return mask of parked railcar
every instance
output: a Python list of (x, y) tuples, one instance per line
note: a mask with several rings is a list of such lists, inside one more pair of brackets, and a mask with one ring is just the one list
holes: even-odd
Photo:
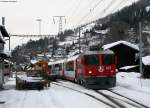
[(54, 81), (58, 78), (63, 77), (63, 73), (64, 67), (63, 66), (64, 60), (58, 60), (60, 61), (50, 62), (48, 63), (48, 67), (51, 72), (50, 78), (52, 78), (50, 79)]
[(76, 76), (77, 72), (76, 74), (77, 70), (77, 59), (81, 56), (77, 55), (72, 57), (67, 58), (64, 62), (64, 68), (63, 72), (64, 70), (63, 75), (64, 79), (75, 81), (76, 81), (75, 78), (76, 80)]

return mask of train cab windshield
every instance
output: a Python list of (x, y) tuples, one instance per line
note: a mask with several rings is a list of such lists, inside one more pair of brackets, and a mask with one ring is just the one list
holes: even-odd
[(102, 64), (107, 65), (115, 64), (114, 63), (114, 55), (112, 54), (104, 54), (102, 58)]
[(98, 66), (99, 64), (99, 55), (97, 54), (93, 55), (85, 55), (84, 57), (85, 61), (85, 65)]

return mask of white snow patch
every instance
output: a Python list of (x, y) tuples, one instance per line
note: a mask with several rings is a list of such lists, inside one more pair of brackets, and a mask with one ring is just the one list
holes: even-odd
[(150, 6), (148, 6), (144, 9), (148, 12), (150, 11)]
[(144, 64), (145, 65), (150, 65), (150, 55), (148, 56), (142, 57), (142, 61)]
[(131, 66), (126, 66), (119, 68), (122, 69), (126, 70), (137, 67), (139, 65), (135, 65)]
[(70, 45), (74, 42), (72, 41), (66, 41), (64, 42), (60, 42), (58, 45), (62, 46), (70, 44), (68, 45)]
[(32, 60), (30, 61), (32, 65), (33, 64), (34, 64), (38, 62), (37, 60)]
[(117, 85), (114, 89), (113, 87), (113, 91), (117, 92), (127, 97), (132, 98), (132, 99), (144, 104), (148, 106), (150, 106), (149, 100), (150, 96), (150, 83), (149, 85), (150, 79), (144, 79), (140, 77), (142, 76), (138, 73), (133, 72), (129, 73), (123, 72), (119, 72), (117, 75)]
[(105, 29), (107, 30), (95, 30), (96, 33), (107, 34), (109, 30), (110, 29)]

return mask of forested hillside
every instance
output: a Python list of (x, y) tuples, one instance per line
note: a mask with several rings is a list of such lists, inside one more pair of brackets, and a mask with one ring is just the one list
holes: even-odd
[[(141, 22), (142, 22), (143, 28), (143, 30), (150, 30), (150, 1), (148, 0), (140, 0), (139, 2), (135, 3), (130, 6), (126, 7), (119, 11), (113, 14), (111, 14), (106, 17), (102, 19), (100, 19), (96, 22), (94, 27), (91, 27), (91, 29), (87, 31), (93, 32), (98, 31), (108, 31), (103, 34), (101, 34), (101, 37), (96, 37), (99, 41), (103, 40), (102, 43), (103, 45), (108, 43), (113, 42), (120, 40), (124, 40), (129, 41), (129, 42), (138, 44), (139, 42), (139, 30), (138, 23)], [(60, 46), (59, 43), (61, 42), (65, 42), (68, 37), (74, 36), (77, 31), (75, 30), (65, 30), (65, 31), (61, 33), (55, 38), (54, 37), (41, 39), (37, 41), (30, 40), (27, 44), (20, 46), (16, 47), (12, 53), (13, 58), (12, 59), (16, 61), (17, 61), (17, 63), (24, 61), (25, 62), (29, 61), (25, 58), (31, 58), (37, 54), (50, 52), (49, 53), (52, 55), (54, 55), (61, 52), (58, 51), (65, 51), (62, 53), (67, 52), (68, 53), (77, 48), (78, 48), (78, 42), (80, 41), (74, 41), (70, 44), (66, 46)], [(144, 51), (145, 54), (150, 54), (150, 47), (149, 49), (150, 43), (149, 39), (150, 41), (149, 34), (147, 33), (143, 33)], [(86, 44), (90, 42), (92, 38), (93, 37), (89, 37), (89, 39), (86, 39), (86, 42), (82, 42), (80, 43)]]

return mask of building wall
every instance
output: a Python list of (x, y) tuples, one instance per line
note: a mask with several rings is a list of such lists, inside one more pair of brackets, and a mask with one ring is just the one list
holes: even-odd
[(0, 89), (2, 89), (2, 87), (4, 79), (2, 78), (4, 78), (3, 75), (3, 62), (0, 62)]
[(111, 48), (110, 49), (114, 51), (116, 56), (117, 56), (117, 68), (123, 67), (124, 66), (135, 65), (136, 64), (135, 59), (135, 55), (138, 51), (135, 50), (125, 45), (121, 44), (116, 46), (115, 46)]

